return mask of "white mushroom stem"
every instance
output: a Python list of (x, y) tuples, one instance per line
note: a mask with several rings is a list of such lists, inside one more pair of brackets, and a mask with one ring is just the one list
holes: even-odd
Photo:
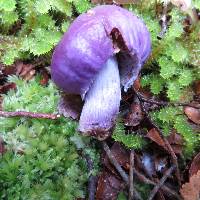
[(109, 136), (110, 130), (113, 126), (115, 122), (118, 112), (119, 114), (119, 109), (121, 97), (120, 79), (118, 65), (115, 57), (111, 57), (102, 68), (102, 69), (96, 77), (91, 87), (87, 93), (85, 97), (85, 101), (80, 118), (79, 125), (79, 131), (83, 132), (83, 134), (91, 135), (101, 140), (102, 140)]

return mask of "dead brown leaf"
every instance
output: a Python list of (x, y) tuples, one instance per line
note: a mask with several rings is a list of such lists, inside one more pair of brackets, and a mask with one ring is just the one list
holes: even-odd
[(24, 64), (23, 62), (19, 62), (15, 64), (16, 68), (16, 75), (20, 76), (21, 77), (25, 80), (27, 80), (27, 81), (32, 79), (35, 74), (35, 72), (34, 65), (30, 64)]
[(200, 169), (195, 176), (194, 174), (192, 177), (191, 176), (189, 182), (182, 185), (182, 189), (181, 187), (180, 192), (184, 200), (199, 200), (200, 196)]
[(8, 67), (4, 67), (2, 70), (3, 75), (5, 76), (12, 75), (16, 73), (16, 69), (14, 65)]
[(68, 94), (62, 93), (60, 100), (58, 104), (58, 108), (59, 114), (61, 114), (65, 116), (66, 117), (70, 117), (74, 119), (78, 119), (80, 115), (83, 104), (82, 100), (81, 99), (80, 95)]
[(167, 148), (165, 144), (158, 131), (154, 128), (153, 128), (149, 131), (148, 132), (146, 136), (148, 138), (153, 141), (157, 144), (162, 147), (166, 150), (167, 150)]
[(194, 85), (194, 90), (196, 95), (200, 95), (200, 80), (198, 81), (196, 81)]
[(5, 83), (4, 85), (0, 86), (0, 94), (4, 94), (8, 92), (8, 91), (12, 89), (16, 89), (16, 84), (14, 83)]
[(44, 69), (42, 69), (40, 73), (42, 77), (41, 81), (40, 79), (40, 84), (44, 86), (46, 86), (47, 85), (50, 78), (48, 71)]
[[(129, 170), (129, 154), (123, 146), (116, 142), (112, 145), (111, 149), (110, 149), (113, 155), (116, 159), (117, 161), (124, 169)], [(106, 155), (103, 161), (104, 165), (112, 172), (117, 175), (117, 173), (112, 165), (109, 160), (108, 156)]]
[(0, 96), (0, 111), (2, 111), (2, 106), (3, 98), (4, 97)]
[(190, 177), (196, 174), (197, 174), (198, 171), (200, 171), (200, 151), (194, 158), (192, 162), (190, 167), (189, 172)]
[(133, 85), (133, 88), (137, 91), (139, 91), (141, 87), (140, 78), (139, 76), (135, 81)]
[(197, 109), (192, 107), (186, 106), (184, 109), (184, 111), (188, 118), (193, 122), (197, 124), (200, 124), (200, 109)]
[(114, 175), (107, 173), (109, 172), (104, 171), (100, 176), (98, 182), (98, 184), (96, 194), (96, 200), (116, 200), (118, 195), (121, 190), (125, 187), (122, 181), (114, 176)]
[(134, 102), (131, 106), (131, 110), (129, 114), (128, 112), (127, 118), (125, 120), (125, 125), (128, 126), (135, 126), (139, 125), (142, 120), (143, 120), (144, 116), (143, 111), (142, 113), (141, 105), (138, 103)]
[(4, 154), (6, 151), (6, 150), (3, 139), (0, 135), (0, 155)]
[[(173, 150), (175, 154), (181, 154), (183, 149), (183, 140), (181, 136), (176, 133), (177, 132), (172, 131), (172, 132), (167, 138), (167, 139)], [(148, 138), (154, 142), (158, 145), (160, 146), (168, 152), (169, 152), (169, 151), (166, 145), (165, 144), (165, 143), (161, 137), (158, 131), (154, 128), (153, 128), (147, 133), (146, 137)]]
[(184, 142), (182, 137), (174, 131), (170, 132), (172, 133), (167, 137), (167, 139), (175, 153), (176, 154), (181, 154), (183, 149), (183, 142)]
[(165, 200), (165, 199), (164, 195), (162, 191), (158, 191), (158, 192), (155, 197), (155, 200)]

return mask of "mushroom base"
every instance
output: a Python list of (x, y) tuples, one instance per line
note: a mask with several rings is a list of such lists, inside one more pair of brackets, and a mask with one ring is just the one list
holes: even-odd
[(105, 64), (102, 69), (98, 74), (95, 79), (91, 87), (87, 93), (85, 97), (85, 101), (80, 118), (79, 125), (79, 131), (85, 135), (89, 135), (94, 137), (100, 140), (104, 140), (111, 135), (112, 131), (111, 131), (115, 123), (116, 118), (119, 111), (121, 96), (120, 79), (118, 65), (115, 57), (111, 57)]

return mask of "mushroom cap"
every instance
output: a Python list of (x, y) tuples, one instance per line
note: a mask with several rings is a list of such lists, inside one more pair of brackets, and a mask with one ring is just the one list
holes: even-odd
[(118, 64), (120, 68), (122, 78), (121, 85), (126, 86), (131, 76), (131, 83), (135, 80), (143, 64), (147, 58), (151, 50), (150, 34), (141, 19), (140, 19), (127, 10), (115, 5), (102, 5), (96, 7), (81, 15), (73, 22), (55, 49), (53, 54), (51, 66), (51, 73), (53, 81), (55, 82), (57, 86), (67, 93), (74, 94), (79, 94), (84, 96), (90, 87), (96, 76), (109, 58), (116, 54), (118, 55)]

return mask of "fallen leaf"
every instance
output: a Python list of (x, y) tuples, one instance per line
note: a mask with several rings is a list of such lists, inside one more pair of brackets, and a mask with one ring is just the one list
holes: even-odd
[(16, 69), (14, 65), (8, 67), (4, 67), (2, 70), (3, 75), (5, 76), (12, 75), (16, 73)]
[(183, 145), (184, 147), (183, 143), (184, 143), (182, 136), (181, 136), (175, 132), (175, 130), (171, 132), (171, 133), (167, 138), (167, 139), (175, 153), (176, 154), (181, 154), (183, 149)]
[(74, 119), (78, 119), (80, 115), (82, 109), (83, 103), (81, 99), (80, 95), (75, 95), (62, 93), (60, 100), (58, 104), (58, 108), (59, 114), (61, 114), (65, 116), (66, 117), (70, 117)]
[[(175, 154), (181, 154), (183, 149), (183, 141), (182, 137), (174, 132), (172, 132), (167, 138), (167, 139), (173, 150)], [(161, 137), (158, 131), (154, 128), (153, 128), (147, 133), (146, 137), (153, 141), (158, 145), (160, 146), (168, 152), (169, 152), (169, 151), (166, 145), (165, 144), (165, 143)]]
[(133, 88), (137, 91), (139, 91), (141, 87), (140, 78), (139, 77), (134, 81)]
[(155, 200), (165, 200), (165, 199), (164, 195), (162, 191), (158, 191), (155, 197)]
[(200, 124), (200, 109), (198, 109), (191, 107), (187, 106), (184, 108), (184, 112), (191, 121), (197, 124)]
[(154, 128), (153, 128), (149, 131), (148, 132), (146, 136), (148, 138), (153, 141), (157, 144), (162, 147), (166, 150), (167, 150), (167, 148), (165, 144), (158, 131)]
[(198, 171), (200, 171), (200, 151), (194, 158), (192, 162), (190, 167), (189, 172), (190, 177), (196, 174), (197, 174)]
[(32, 79), (34, 77), (35, 73), (36, 72), (34, 68), (35, 66), (31, 64), (25, 64), (22, 62), (18, 62), (15, 64), (16, 68), (16, 75), (20, 76), (21, 77), (25, 80), (27, 80), (27, 81)]
[[(117, 161), (124, 169), (129, 170), (129, 154), (123, 146), (116, 142), (112, 145), (111, 149), (110, 149), (113, 155)], [(112, 172), (117, 175), (117, 173), (115, 169), (110, 162), (108, 157), (107, 154), (103, 160), (104, 165)]]
[(47, 85), (50, 78), (48, 71), (43, 68), (40, 73), (42, 77), (41, 81), (40, 79), (40, 84), (44, 86), (46, 86)]
[(3, 94), (7, 93), (8, 91), (12, 89), (16, 89), (16, 84), (14, 83), (5, 83), (4, 85), (0, 86), (0, 93)]
[(2, 111), (2, 108), (3, 98), (4, 97), (0, 96), (0, 111)]
[(135, 101), (131, 106), (131, 110), (129, 114), (128, 112), (127, 118), (125, 120), (125, 125), (128, 126), (135, 126), (139, 125), (142, 120), (144, 119), (144, 115), (142, 111), (141, 106), (139, 103), (135, 103)]
[(182, 136), (178, 135), (180, 134), (177, 134), (175, 130), (171, 132), (171, 133), (167, 138), (167, 139), (170, 144), (183, 145), (183, 140)]
[(195, 82), (194, 86), (194, 90), (196, 95), (200, 95), (200, 80), (199, 80)]
[(113, 175), (108, 173), (109, 172), (104, 171), (100, 176), (98, 182), (98, 184), (96, 194), (96, 200), (116, 200), (118, 195), (120, 191), (124, 189), (125, 186), (121, 180), (117, 178)]
[(182, 185), (182, 189), (181, 187), (180, 192), (184, 200), (199, 200), (200, 196), (200, 169), (195, 176), (194, 174), (192, 177), (191, 176), (189, 182)]
[(0, 155), (3, 155), (6, 151), (5, 145), (2, 137), (0, 135)]

